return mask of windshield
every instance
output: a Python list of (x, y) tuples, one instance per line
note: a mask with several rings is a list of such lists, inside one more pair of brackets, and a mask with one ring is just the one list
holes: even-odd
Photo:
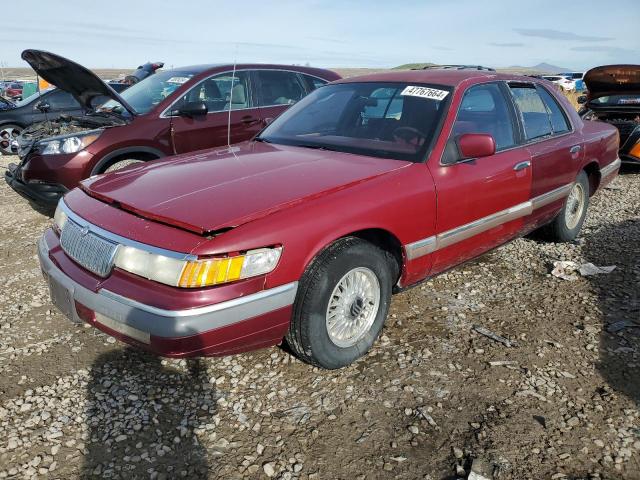
[[(120, 95), (138, 114), (146, 114), (196, 74), (196, 72), (190, 71), (173, 71), (161, 72), (154, 74), (124, 90)], [(126, 113), (124, 107), (118, 102), (114, 100), (109, 100), (100, 107), (98, 111), (112, 111), (118, 113)]]
[(618, 95), (604, 96), (593, 99), (590, 103), (595, 105), (606, 106), (640, 106), (640, 95), (636, 94), (630, 95)]
[(258, 137), (258, 141), (311, 148), (323, 149), (417, 162), (421, 160), (435, 135), (447, 103), (450, 91), (449, 87), (430, 85), (419, 85), (395, 82), (391, 83), (349, 83), (324, 86), (313, 92), (281, 115)]

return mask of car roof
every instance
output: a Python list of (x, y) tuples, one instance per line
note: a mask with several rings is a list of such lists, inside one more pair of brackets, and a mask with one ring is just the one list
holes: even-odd
[(432, 69), (426, 70), (402, 70), (385, 72), (365, 75), (343, 79), (334, 83), (375, 82), (404, 82), (434, 84), (455, 87), (466, 81), (477, 81), (481, 82), (489, 80), (525, 80), (529, 81), (531, 79), (522, 75), (512, 74), (503, 74), (489, 71), (467, 70), (460, 70), (444, 69), (442, 70)]
[[(306, 72), (312, 74), (316, 74), (324, 72), (329, 72), (330, 70), (311, 67), (306, 67), (294, 65), (274, 64), (268, 64), (252, 63), (250, 64), (244, 63), (235, 64), (235, 70), (256, 69), (271, 69), (290, 70), (300, 72)], [(234, 70), (234, 64), (230, 63), (220, 63), (218, 64), (206, 64), (176, 67), (169, 70), (162, 70), (165, 71), (190, 71), (197, 75), (212, 70)]]

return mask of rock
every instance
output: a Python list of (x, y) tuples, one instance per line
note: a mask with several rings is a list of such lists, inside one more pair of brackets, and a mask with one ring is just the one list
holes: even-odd
[(274, 476), (276, 472), (275, 469), (275, 463), (273, 462), (268, 462), (263, 464), (263, 469), (265, 474), (270, 478)]

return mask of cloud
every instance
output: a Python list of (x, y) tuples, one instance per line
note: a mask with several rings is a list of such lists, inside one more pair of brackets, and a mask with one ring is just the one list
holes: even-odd
[(580, 46), (571, 48), (572, 51), (583, 52), (594, 52), (616, 54), (630, 54), (635, 52), (633, 50), (620, 47), (610, 46), (595, 45), (591, 46)]
[(567, 32), (548, 29), (535, 29), (519, 28), (513, 30), (521, 35), (526, 36), (543, 38), (553, 40), (585, 41), (594, 42), (609, 41), (614, 39), (611, 37), (603, 37), (579, 35), (572, 32)]
[(493, 42), (488, 45), (499, 47), (522, 47), (526, 45), (524, 43), (516, 42), (507, 42), (501, 43), (497, 42)]

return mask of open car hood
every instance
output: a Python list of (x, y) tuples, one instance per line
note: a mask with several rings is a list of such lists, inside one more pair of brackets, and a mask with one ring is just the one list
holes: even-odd
[(585, 84), (588, 90), (588, 97), (590, 101), (600, 97), (621, 94), (640, 94), (640, 65), (620, 64), (595, 67), (587, 72), (583, 78)]
[(22, 52), (22, 58), (35, 70), (38, 75), (53, 85), (72, 94), (75, 99), (88, 111), (94, 110), (93, 100), (98, 97), (106, 96), (118, 102), (134, 116), (136, 111), (114, 90), (87, 68), (65, 58), (49, 52), (38, 50), (29, 49)]
[(81, 182), (81, 188), (91, 196), (140, 216), (201, 234), (214, 233), (241, 225), (311, 199), (316, 198), (409, 165), (409, 162), (375, 158), (357, 155), (252, 142), (228, 149), (210, 150), (176, 156), (94, 177)]

